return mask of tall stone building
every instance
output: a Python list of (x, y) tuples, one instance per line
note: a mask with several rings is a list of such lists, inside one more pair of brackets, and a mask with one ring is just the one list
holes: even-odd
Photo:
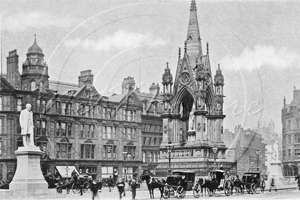
[(299, 174), (300, 162), (300, 105), (300, 89), (294, 88), (293, 95), (293, 99), (290, 104), (286, 104), (286, 100), (284, 97), (284, 104), (282, 110), (282, 154), (283, 172), (285, 176), (293, 176)]
[(43, 174), (58, 172), (61, 176), (70, 176), (71, 170), (76, 169), (80, 172), (88, 174), (96, 178), (107, 178), (112, 175), (115, 179), (121, 176), (132, 176), (141, 172), (142, 156), (141, 115), (143, 111), (143, 104), (135, 93), (125, 89), (122, 94), (110, 96), (101, 96), (93, 85), (93, 75), (91, 70), (81, 71), (76, 84), (53, 81), (49, 80), (48, 67), (44, 60), (44, 53), (35, 40), (33, 45), (28, 50), (27, 57), (22, 67), (22, 75), (18, 69), (18, 55), (16, 50), (9, 52), (7, 59), (7, 75), (0, 78), (0, 180), (9, 180), (13, 177), (16, 167), (16, 158), (14, 152), (22, 144), (21, 131), (19, 120), (20, 111), (25, 108), (26, 103), (31, 103), (34, 114), (34, 126), (35, 144), (41, 148), (44, 152), (41, 164)]
[(195, 0), (192, 0), (191, 4), (187, 35), (184, 45), (183, 57), (179, 48), (177, 69), (173, 81), (173, 76), (167, 62), (164, 74), (162, 75), (164, 111), (162, 115), (163, 121), (163, 140), (160, 149), (160, 158), (157, 172), (158, 170), (163, 177), (168, 170), (168, 155), (166, 145), (170, 142), (175, 145), (172, 154), (172, 169), (192, 169), (201, 175), (207, 175), (207, 173), (213, 166), (214, 158), (212, 149), (214, 146), (218, 148), (217, 157), (217, 161), (218, 165), (222, 163), (223, 167), (227, 170), (232, 170), (233, 163), (226, 161), (225, 156), (226, 147), (221, 136), (223, 133), (223, 120), (225, 116), (223, 113), (223, 96), (224, 77), (219, 65), (217, 68), (215, 76), (213, 76), (210, 62), (209, 47), (207, 42), (206, 48), (206, 52), (202, 52), (202, 46), (198, 22), (196, 5)]

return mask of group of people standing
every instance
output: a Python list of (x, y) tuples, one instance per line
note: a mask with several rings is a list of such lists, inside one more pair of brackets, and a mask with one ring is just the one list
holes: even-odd
[[(132, 193), (132, 200), (135, 200), (136, 194), (136, 188), (140, 187), (139, 186), (139, 184), (135, 178), (128, 180), (128, 185)], [(125, 180), (124, 178), (120, 178), (118, 182), (116, 184), (117, 187), (119, 192), (119, 199), (122, 199), (122, 195), (123, 196), (127, 195), (125, 193)]]

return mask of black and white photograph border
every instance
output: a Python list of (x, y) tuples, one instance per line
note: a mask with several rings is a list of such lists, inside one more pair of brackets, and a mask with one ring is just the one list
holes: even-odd
[(272, 1), (204, 0), (74, 0), (52, 1), (0, 0), (0, 49), (1, 53), (0, 88), (0, 199), (175, 199), (179, 198), (192, 199), (198, 198), (217, 199), (297, 199), (300, 188), (300, 53), (299, 43), (300, 31), (300, 2), (277, 0)]

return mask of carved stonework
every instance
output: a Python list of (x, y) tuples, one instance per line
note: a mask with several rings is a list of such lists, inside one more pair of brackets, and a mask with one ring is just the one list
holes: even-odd
[(191, 79), (190, 78), (190, 74), (186, 72), (183, 72), (180, 77), (180, 81), (183, 85), (187, 85), (190, 81)]

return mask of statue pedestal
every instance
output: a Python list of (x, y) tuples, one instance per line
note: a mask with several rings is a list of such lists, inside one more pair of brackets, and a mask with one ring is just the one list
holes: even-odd
[(20, 190), (41, 189), (48, 189), (48, 184), (45, 180), (42, 173), (40, 165), (40, 158), (43, 152), (38, 148), (36, 147), (19, 147), (17, 151), (15, 151), (15, 153), (17, 157), (17, 168), (14, 176), (12, 181), (9, 186), (10, 190)]
[(40, 161), (40, 157), (43, 153), (38, 147), (33, 146), (29, 147), (19, 147), (15, 153), (17, 157), (17, 168), (14, 176), (9, 186), (9, 190), (4, 190), (0, 191), (0, 200), (5, 199), (5, 200), (10, 199), (49, 199), (54, 198), (56, 199), (61, 198), (65, 198), (65, 194), (58, 194), (55, 189), (48, 189), (48, 184), (45, 180), (41, 170)]
[(268, 179), (269, 183), (273, 177), (275, 182), (276, 187), (278, 187), (279, 185), (279, 187), (284, 185), (283, 182), (285, 179), (282, 174), (282, 170), (281, 167), (282, 163), (279, 161), (271, 161), (270, 165), (271, 165), (270, 169), (270, 173)]

